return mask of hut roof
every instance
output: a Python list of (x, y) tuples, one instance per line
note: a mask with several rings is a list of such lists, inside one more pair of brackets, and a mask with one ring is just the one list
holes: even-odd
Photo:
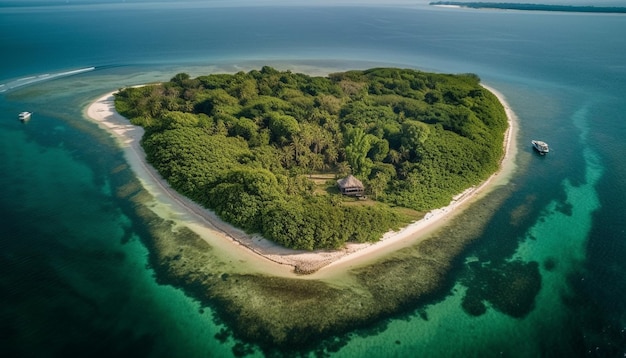
[(361, 181), (352, 175), (349, 175), (348, 177), (338, 180), (337, 181), (338, 186), (341, 188), (353, 188), (357, 187), (358, 188), (362, 188), (364, 187)]

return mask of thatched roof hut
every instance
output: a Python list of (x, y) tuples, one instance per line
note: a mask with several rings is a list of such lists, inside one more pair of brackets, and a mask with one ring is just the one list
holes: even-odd
[(364, 191), (364, 186), (361, 181), (352, 175), (349, 175), (348, 177), (338, 180), (337, 179), (337, 184), (342, 194), (350, 196), (355, 196), (359, 197), (363, 195)]

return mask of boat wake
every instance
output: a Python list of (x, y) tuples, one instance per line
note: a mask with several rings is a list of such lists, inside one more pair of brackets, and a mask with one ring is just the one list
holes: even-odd
[(25, 77), (14, 80), (4, 83), (0, 83), (0, 93), (1, 93), (21, 87), (28, 85), (45, 81), (62, 77), (64, 77), (82, 73), (94, 70), (96, 67), (87, 67), (73, 70), (49, 74), (44, 74)]

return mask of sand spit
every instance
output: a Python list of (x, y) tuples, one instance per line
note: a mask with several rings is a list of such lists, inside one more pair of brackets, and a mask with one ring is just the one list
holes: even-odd
[(103, 128), (113, 134), (124, 151), (127, 161), (143, 185), (154, 197), (156, 203), (149, 207), (158, 215), (190, 228), (211, 245), (219, 248), (242, 261), (252, 262), (256, 270), (271, 274), (283, 276), (292, 276), (296, 274), (313, 274), (306, 277), (314, 278), (329, 275), (333, 272), (362, 264), (402, 247), (416, 243), (449, 221), (453, 216), (469, 206), (478, 196), (486, 194), (493, 187), (505, 184), (515, 168), (513, 160), (515, 156), (516, 117), (502, 94), (490, 87), (483, 86), (495, 94), (504, 107), (508, 118), (509, 127), (505, 135), (505, 152), (500, 169), (480, 185), (466, 190), (458, 195), (445, 207), (434, 210), (426, 214), (424, 218), (411, 224), (396, 232), (387, 232), (379, 242), (362, 244), (348, 243), (344, 249), (333, 251), (327, 250), (305, 251), (287, 249), (257, 235), (249, 235), (218, 218), (213, 212), (204, 208), (173, 190), (147, 161), (140, 142), (144, 132), (143, 128), (130, 124), (129, 120), (117, 113), (114, 104), (114, 92), (108, 93), (92, 102), (86, 110), (86, 116), (97, 122)]

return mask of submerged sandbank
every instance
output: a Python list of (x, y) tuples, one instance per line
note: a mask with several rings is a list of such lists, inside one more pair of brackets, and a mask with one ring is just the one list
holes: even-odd
[(238, 269), (245, 270), (248, 266), (252, 271), (282, 276), (292, 276), (296, 273), (314, 273), (310, 278), (330, 275), (336, 270), (357, 266), (401, 248), (414, 244), (445, 224), (455, 215), (469, 206), (479, 195), (483, 195), (495, 186), (505, 184), (515, 168), (513, 160), (515, 156), (516, 117), (502, 94), (492, 88), (482, 85), (497, 97), (505, 109), (509, 125), (505, 134), (504, 153), (500, 169), (479, 186), (470, 188), (455, 197), (448, 206), (434, 210), (426, 214), (424, 218), (413, 223), (398, 231), (385, 234), (381, 240), (375, 243), (348, 243), (344, 249), (334, 251), (326, 250), (306, 251), (287, 249), (257, 235), (249, 235), (222, 220), (211, 211), (204, 208), (178, 193), (147, 163), (145, 154), (140, 144), (144, 132), (143, 128), (130, 124), (129, 120), (117, 113), (114, 103), (114, 92), (107, 93), (90, 104), (86, 110), (86, 115), (115, 136), (125, 153), (126, 159), (146, 190), (154, 196), (154, 202), (149, 205), (150, 209), (161, 217), (188, 227), (195, 232), (204, 240), (234, 261), (239, 262)]

